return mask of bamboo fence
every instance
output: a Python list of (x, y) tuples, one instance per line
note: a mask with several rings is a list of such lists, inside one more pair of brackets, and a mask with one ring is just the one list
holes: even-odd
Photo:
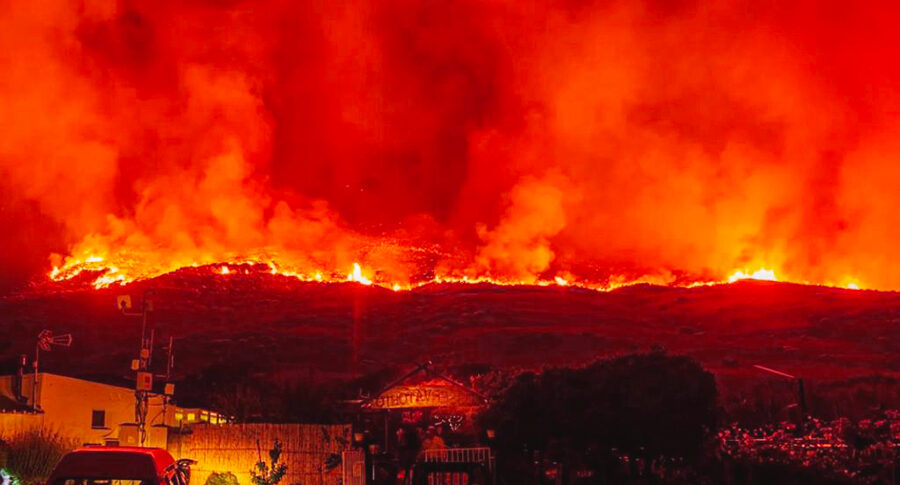
[(198, 461), (192, 468), (191, 485), (203, 485), (212, 472), (230, 472), (235, 474), (241, 485), (250, 485), (250, 471), (260, 458), (269, 463), (268, 452), (272, 447), (276, 438), (283, 444), (280, 462), (287, 465), (287, 473), (280, 485), (338, 485), (341, 475), (339, 466), (327, 471), (325, 464), (331, 455), (338, 455), (350, 448), (351, 430), (350, 425), (264, 424), (236, 424), (232, 425), (207, 425), (193, 426), (188, 434), (170, 433), (168, 447), (171, 454), (177, 458), (188, 458)]

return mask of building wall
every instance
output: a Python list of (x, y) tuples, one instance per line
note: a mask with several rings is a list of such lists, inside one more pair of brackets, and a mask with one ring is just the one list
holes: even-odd
[(44, 416), (41, 414), (19, 413), (0, 413), (0, 439), (8, 438), (33, 429), (38, 429), (43, 426)]
[(0, 395), (4, 395), (14, 399), (13, 383), (14, 381), (14, 376), (0, 376)]
[(175, 407), (173, 420), (170, 424), (174, 426), (182, 426), (205, 423), (216, 425), (225, 424), (230, 420), (227, 417), (221, 414), (200, 408), (189, 408)]
[(299, 483), (306, 485), (337, 485), (341, 477), (341, 467), (326, 471), (325, 462), (332, 453), (340, 456), (341, 452), (348, 449), (351, 441), (351, 427), (347, 425), (261, 424), (236, 424), (219, 426), (203, 425), (191, 426), (191, 433), (182, 435), (170, 434), (169, 451), (176, 459), (187, 458), (197, 460), (197, 464), (192, 467), (192, 483), (203, 484), (212, 472), (230, 472), (236, 475), (241, 485), (250, 485), (250, 471), (261, 456), (268, 462), (268, 453), (277, 437), (282, 442), (283, 450), (281, 461), (287, 465), (287, 474), (282, 483), (290, 484)]
[[(105, 444), (107, 440), (118, 440), (121, 445), (138, 445), (136, 429), (133, 424), (135, 420), (135, 394), (130, 389), (45, 373), (38, 373), (37, 395), (38, 403), (43, 413), (42, 425), (58, 431), (62, 434), (76, 438), (80, 444)], [(171, 421), (174, 414), (174, 406), (167, 406), (167, 413), (163, 414), (162, 397), (154, 396), (150, 401), (147, 422), (148, 439), (145, 445), (165, 448), (167, 439), (167, 428), (153, 425), (163, 425)], [(29, 374), (24, 377), (23, 392), (31, 405), (33, 375)], [(94, 410), (105, 412), (105, 422), (103, 427), (92, 427), (92, 414)], [(12, 377), (2, 377), (0, 381), (0, 392), (7, 393), (7, 388), (11, 389)]]

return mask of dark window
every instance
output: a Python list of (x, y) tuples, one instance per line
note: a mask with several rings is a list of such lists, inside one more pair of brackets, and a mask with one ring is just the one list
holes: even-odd
[(105, 415), (105, 410), (92, 410), (92, 428), (106, 428)]

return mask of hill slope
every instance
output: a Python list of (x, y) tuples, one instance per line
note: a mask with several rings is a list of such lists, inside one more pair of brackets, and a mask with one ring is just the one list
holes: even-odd
[(143, 292), (153, 290), (151, 320), (160, 343), (175, 337), (178, 375), (191, 375), (217, 362), (268, 364), (284, 372), (296, 371), (348, 375), (387, 365), (401, 365), (424, 359), (449, 363), (476, 362), (499, 366), (536, 367), (548, 364), (579, 364), (607, 355), (662, 346), (673, 352), (690, 354), (719, 374), (741, 373), (758, 363), (801, 375), (824, 379), (900, 374), (900, 293), (849, 290), (755, 281), (687, 289), (637, 285), (606, 293), (570, 287), (547, 287), (437, 284), (400, 292), (350, 283), (307, 283), (258, 271), (217, 276), (201, 268), (184, 270), (123, 288), (95, 290), (77, 286), (46, 286), (0, 299), (0, 322), (7, 338), (0, 341), (0, 359), (8, 363), (19, 353), (33, 353), (35, 336), (43, 328), (75, 334), (74, 346), (45, 354), (46, 368), (74, 375), (127, 375), (128, 364), (138, 350), (140, 318), (121, 316), (115, 307), (116, 294), (133, 294), (136, 304)]

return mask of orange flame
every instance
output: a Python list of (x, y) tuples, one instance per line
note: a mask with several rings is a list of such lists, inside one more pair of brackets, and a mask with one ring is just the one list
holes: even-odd
[[(49, 279), (88, 281), (97, 288), (151, 278), (196, 265), (233, 277), (251, 263), (303, 281), (350, 282), (401, 290), (435, 282), (573, 287), (607, 290), (635, 284), (691, 286), (757, 279), (899, 290), (897, 208), (900, 200), (898, 96), (900, 43), (889, 42), (900, 13), (889, 1), (868, 2), (849, 16), (825, 2), (765, 2), (749, 21), (742, 2), (643, 2), (319, 2), (264, 2), (250, 10), (237, 2), (145, 2), (48, 0), (5, 2), (0, 25), (0, 118), (4, 123), (0, 143), (0, 226), (16, 236), (0, 240), (0, 268), (29, 251), (28, 276), (49, 271)], [(61, 251), (46, 268), (43, 260), (53, 251)]]
[(357, 282), (364, 285), (370, 285), (373, 283), (370, 279), (363, 275), (362, 269), (358, 263), (354, 263), (352, 272), (348, 274), (347, 279), (349, 281)]
[(770, 281), (778, 281), (774, 271), (770, 269), (762, 268), (751, 273), (740, 270), (736, 271), (728, 277), (728, 282), (732, 283), (736, 281), (748, 279)]
[[(210, 266), (214, 274), (229, 275), (235, 271), (232, 267), (243, 265), (260, 265), (268, 268), (267, 273), (309, 282), (334, 283), (342, 281), (353, 282), (368, 286), (373, 285), (396, 291), (406, 291), (430, 284), (487, 284), (499, 286), (548, 286), (571, 287), (604, 292), (635, 285), (648, 284), (660, 286), (691, 287), (733, 283), (744, 280), (780, 281), (773, 269), (761, 268), (752, 272), (745, 270), (735, 270), (726, 279), (677, 283), (669, 276), (611, 277), (606, 283), (576, 282), (558, 275), (548, 280), (539, 279), (526, 281), (522, 280), (492, 278), (488, 276), (470, 276), (435, 275), (432, 279), (409, 282), (402, 282), (386, 280), (374, 280), (371, 276), (379, 272), (363, 268), (360, 263), (354, 262), (351, 271), (342, 278), (333, 273), (320, 270), (306, 273), (283, 269), (272, 261), (264, 262), (245, 259)], [(122, 285), (162, 275), (168, 272), (143, 274), (137, 276), (124, 274), (117, 266), (104, 266), (105, 258), (92, 256), (82, 261), (74, 261), (63, 267), (54, 267), (47, 275), (50, 280), (59, 282), (74, 279), (85, 273), (96, 274), (89, 284), (98, 289), (116, 285)], [(851, 282), (838, 285), (824, 285), (856, 290), (861, 288), (857, 280), (847, 280)], [(192, 264), (185, 267), (197, 267), (201, 264)]]

